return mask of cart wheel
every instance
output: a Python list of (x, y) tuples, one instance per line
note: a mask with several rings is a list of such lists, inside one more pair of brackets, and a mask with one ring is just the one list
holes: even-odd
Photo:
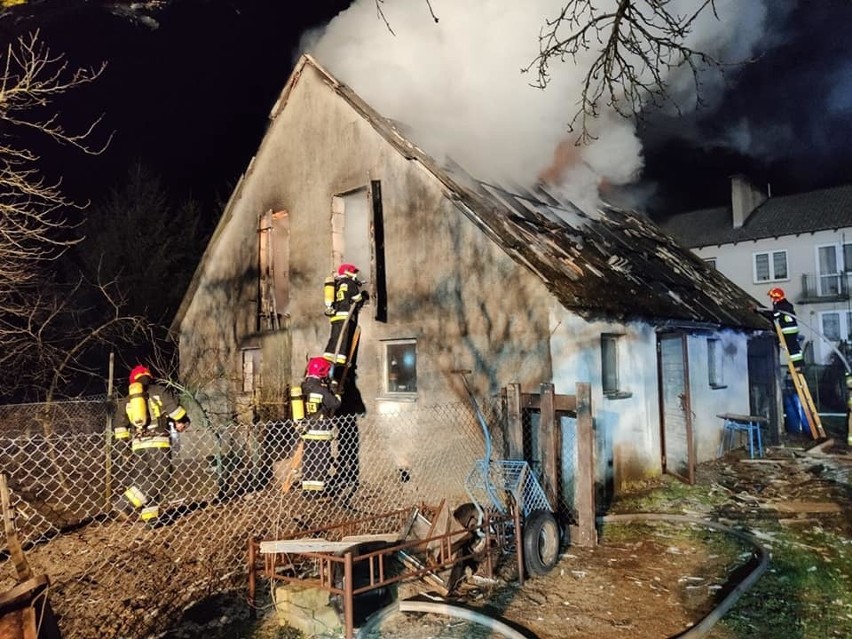
[(556, 564), (559, 558), (560, 532), (554, 515), (548, 510), (536, 510), (527, 517), (523, 527), (523, 539), (524, 561), (529, 576), (539, 576), (548, 573)]

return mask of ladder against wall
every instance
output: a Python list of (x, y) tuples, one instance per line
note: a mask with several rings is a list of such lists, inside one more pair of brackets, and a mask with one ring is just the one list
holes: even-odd
[(797, 369), (790, 356), (779, 322), (775, 320), (774, 325), (782, 349), (787, 356), (787, 363), (790, 375), (804, 411), (809, 427), (811, 434), (814, 439), (825, 439), (826, 435), (822, 425), (821, 420), (814, 403), (805, 376), (801, 371)]

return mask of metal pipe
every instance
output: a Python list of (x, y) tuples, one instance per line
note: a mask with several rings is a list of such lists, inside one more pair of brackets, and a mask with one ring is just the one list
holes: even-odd
[(530, 639), (532, 635), (528, 632), (522, 633), (500, 620), (478, 611), (442, 602), (417, 601), (413, 600), (401, 600), (379, 611), (370, 617), (365, 625), (360, 628), (357, 637), (361, 638), (367, 636), (374, 631), (381, 621), (398, 612), (406, 613), (410, 612), (440, 614), (460, 619), (481, 625), (509, 639)]

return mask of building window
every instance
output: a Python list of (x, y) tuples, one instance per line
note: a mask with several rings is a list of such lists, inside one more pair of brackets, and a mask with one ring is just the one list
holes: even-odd
[(817, 246), (818, 291), (820, 296), (834, 296), (839, 295), (846, 290), (848, 282), (844, 281), (845, 273), (852, 271), (852, 244), (831, 244), (833, 245)]
[(720, 340), (715, 338), (707, 338), (708, 383), (710, 387), (716, 389), (725, 387), (724, 384), (722, 349)]
[(385, 392), (389, 395), (414, 395), (417, 389), (416, 352), (416, 340), (412, 339), (404, 340), (390, 340), (384, 342), (384, 366)]
[(260, 384), (261, 356), (261, 352), (260, 348), (247, 348), (241, 350), (242, 356), (242, 388), (243, 392), (253, 392), (259, 389)]
[(831, 342), (852, 341), (852, 312), (844, 312), (825, 312), (820, 314), (821, 331), (825, 338)]
[(787, 266), (787, 253), (785, 249), (779, 251), (763, 252), (754, 254), (754, 283), (761, 283), (771, 281), (787, 280), (789, 278)]
[(616, 334), (601, 334), (601, 356), (602, 386), (604, 395), (611, 399), (616, 398), (629, 397), (631, 394), (620, 387), (621, 383), (619, 372), (619, 350), (622, 344), (622, 335)]
[(717, 260), (714, 256), (713, 258), (704, 258), (703, 261), (710, 267), (714, 269), (718, 268), (717, 267)]

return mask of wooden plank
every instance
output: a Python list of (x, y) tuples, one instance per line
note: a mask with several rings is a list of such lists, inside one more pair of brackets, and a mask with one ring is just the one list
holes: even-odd
[(787, 501), (785, 502), (771, 502), (763, 505), (764, 508), (776, 510), (780, 512), (791, 513), (832, 513), (843, 512), (842, 506), (834, 502), (819, 502), (797, 501)]
[(342, 542), (346, 542), (359, 543), (377, 541), (392, 543), (395, 543), (401, 541), (401, 536), (397, 533), (377, 533), (375, 534), (367, 534), (346, 536), (341, 539)]
[(324, 539), (308, 538), (303, 539), (280, 540), (260, 541), (260, 554), (280, 553), (321, 552), (344, 552), (358, 545), (350, 541), (329, 541)]
[(554, 386), (550, 383), (542, 383), (541, 389), (540, 430), (539, 434), (540, 452), (544, 489), (553, 508), (557, 509), (560, 502), (559, 462), (561, 449), (561, 433), (557, 422), (554, 406)]
[[(575, 396), (571, 395), (554, 394), (552, 400), (554, 410), (558, 412), (564, 412), (575, 413), (577, 409), (577, 401)], [(526, 393), (522, 393), (521, 398), (521, 404), (522, 408), (534, 410), (540, 410), (542, 398), (540, 394)]]
[(576, 433), (576, 442), (577, 454), (574, 485), (575, 497), (574, 505), (577, 517), (577, 525), (571, 528), (571, 543), (581, 547), (590, 547), (596, 545), (597, 537), (595, 523), (595, 465), (594, 436), (591, 400), (591, 386), (587, 383), (576, 383), (577, 406)]
[(523, 428), (521, 404), (521, 391), (520, 384), (514, 383), (509, 383), (506, 388), (507, 424), (507, 458), (513, 460), (520, 460), (524, 459), (523, 435)]

